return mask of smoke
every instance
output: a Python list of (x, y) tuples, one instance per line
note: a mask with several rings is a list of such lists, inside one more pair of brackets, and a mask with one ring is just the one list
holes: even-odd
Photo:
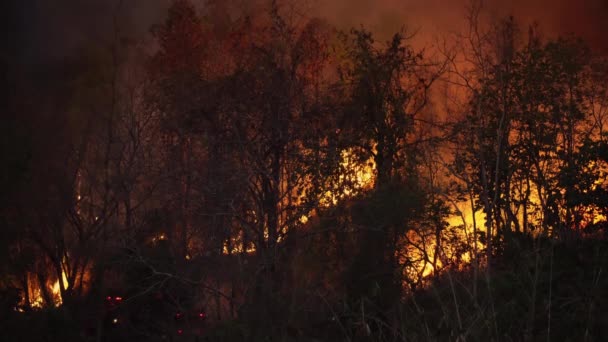
[[(462, 30), (465, 26), (466, 10), (469, 0), (315, 0), (316, 14), (343, 29), (363, 25), (376, 33), (378, 37), (384, 39), (404, 26), (418, 35), (417, 42), (427, 45), (432, 42), (434, 38)], [(572, 34), (582, 37), (597, 51), (608, 54), (608, 0), (484, 0), (483, 10), (490, 21), (513, 15), (524, 27), (537, 22), (545, 35), (551, 37)]]
[[(145, 36), (151, 25), (162, 21), (171, 0), (19, 0), (17, 12), (19, 25), (16, 36), (21, 41), (17, 43), (24, 61), (38, 61), (48, 59), (59, 60), (73, 54), (78, 47), (84, 44), (103, 44), (110, 40), (118, 23), (122, 35), (140, 38)], [(464, 29), (467, 0), (285, 0), (304, 4), (310, 16), (322, 17), (337, 27), (343, 29), (364, 26), (375, 33), (378, 39), (385, 40), (392, 34), (405, 27), (411, 32), (417, 32), (414, 42), (419, 46), (432, 44), (436, 39)], [(524, 26), (537, 21), (545, 35), (552, 36), (572, 33), (581, 36), (596, 50), (608, 54), (608, 0), (485, 0), (484, 9), (491, 21), (509, 15), (515, 16)], [(229, 0), (233, 2), (241, 1), (243, 6), (259, 0)], [(192, 0), (202, 8), (207, 0)]]

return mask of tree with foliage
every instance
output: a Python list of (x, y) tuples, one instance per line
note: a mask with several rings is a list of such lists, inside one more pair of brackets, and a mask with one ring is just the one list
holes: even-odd
[(351, 298), (356, 301), (368, 299), (382, 311), (392, 306), (401, 293), (403, 270), (398, 250), (408, 230), (415, 229), (427, 199), (419, 174), (421, 140), (417, 134), (418, 126), (416, 120), (427, 103), (428, 89), (442, 71), (424, 65), (422, 53), (413, 50), (403, 35), (397, 33), (385, 47), (379, 47), (368, 31), (353, 31), (352, 35), (346, 37), (347, 53), (344, 66), (340, 69), (344, 88), (346, 92), (344, 108), (344, 125), (341, 129), (343, 141), (360, 161), (373, 160), (376, 176), (373, 190), (362, 196), (354, 208), (351, 224), (357, 233), (356, 255), (347, 281), (351, 284)]

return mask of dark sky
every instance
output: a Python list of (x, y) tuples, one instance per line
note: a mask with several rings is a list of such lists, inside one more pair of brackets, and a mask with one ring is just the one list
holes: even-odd
[[(122, 0), (122, 6), (118, 7), (119, 0), (7, 0), (14, 5), (8, 12), (12, 18), (8, 21), (10, 37), (21, 60), (27, 62), (42, 60), (49, 58), (60, 59), (73, 52), (79, 45), (99, 43), (113, 31), (113, 17), (118, 17), (121, 29), (135, 35), (144, 35), (152, 24), (161, 21), (171, 0)], [(307, 7), (312, 15), (321, 16), (340, 28), (356, 27), (363, 24), (382, 37), (394, 32), (404, 25), (420, 30), (418, 40), (428, 43), (432, 38), (450, 31), (458, 31), (462, 26), (467, 0), (298, 0)], [(583, 37), (596, 49), (608, 54), (608, 0), (485, 0), (485, 6), (489, 18), (498, 18), (502, 16), (512, 14), (526, 23), (536, 20), (540, 22), (543, 32), (548, 35), (574, 33)], [(246, 2), (255, 0), (223, 0), (237, 2)]]
[(33, 61), (44, 60), (48, 58), (60, 59), (72, 53), (80, 46), (87, 44), (98, 44), (106, 42), (114, 30), (114, 19), (116, 18), (120, 30), (125, 34), (141, 36), (146, 33), (152, 24), (161, 21), (170, 0), (20, 0), (8, 0), (16, 3), (13, 7), (13, 15), (16, 19), (16, 26), (14, 32), (20, 36), (19, 49), (21, 57), (24, 61)]

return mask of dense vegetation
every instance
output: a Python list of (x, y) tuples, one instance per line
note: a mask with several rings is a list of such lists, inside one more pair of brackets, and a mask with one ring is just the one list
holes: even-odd
[(124, 38), (117, 24), (108, 45), (86, 45), (74, 59), (20, 73), (17, 69), (6, 74), (14, 86), (1, 127), (0, 223), (1, 227), (0, 328), (4, 341), (95, 341), (172, 340), (271, 341), (600, 340), (608, 333), (607, 222), (608, 136), (604, 130), (608, 116), (608, 63), (575, 37), (544, 38), (531, 26), (525, 35), (513, 17), (486, 25), (475, 1), (468, 12), (466, 34), (450, 36), (443, 48), (431, 53), (411, 45), (408, 31), (398, 32), (388, 42), (376, 42), (373, 33), (361, 28), (344, 33), (277, 1), (246, 9), (230, 8), (230, 2), (210, 1), (201, 13), (188, 0), (174, 0), (163, 23), (150, 29), (154, 42), (145, 44)]

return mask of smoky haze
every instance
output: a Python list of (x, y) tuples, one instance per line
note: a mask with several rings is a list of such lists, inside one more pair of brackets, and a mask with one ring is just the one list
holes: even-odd
[[(430, 42), (431, 38), (462, 30), (465, 22), (466, 9), (471, 0), (427, 0), (423, 1), (405, 0), (334, 0), (330, 1), (316, 0), (316, 14), (326, 18), (340, 28), (356, 27), (363, 24), (379, 35), (386, 36), (406, 26), (411, 30), (417, 31), (421, 41)], [(573, 34), (583, 37), (593, 48), (608, 54), (608, 0), (514, 0), (510, 1), (496, 0), (485, 0), (482, 5), (488, 21), (497, 20), (502, 17), (513, 15), (523, 26), (538, 22), (543, 33), (549, 36)]]
[[(61, 59), (71, 54), (81, 45), (101, 43), (114, 33), (115, 19), (122, 34), (139, 37), (143, 37), (152, 25), (162, 21), (171, 0), (58, 0), (54, 1), (40, 0), (19, 0), (14, 11), (16, 35), (24, 38), (19, 47), (21, 59), (27, 62), (50, 59)], [(341, 29), (364, 26), (373, 31), (379, 38), (383, 39), (404, 27), (417, 32), (416, 44), (430, 45), (434, 39), (462, 29), (468, 0), (306, 0), (298, 3), (303, 4), (310, 16), (318, 16), (326, 19), (332, 24)], [(545, 35), (551, 36), (571, 33), (581, 36), (595, 49), (603, 53), (608, 53), (608, 0), (514, 0), (510, 1), (490, 0), (484, 2), (484, 9), (490, 21), (512, 14), (524, 25), (537, 21)], [(254, 0), (231, 0), (240, 7)], [(209, 1), (193, 0), (201, 9)]]

